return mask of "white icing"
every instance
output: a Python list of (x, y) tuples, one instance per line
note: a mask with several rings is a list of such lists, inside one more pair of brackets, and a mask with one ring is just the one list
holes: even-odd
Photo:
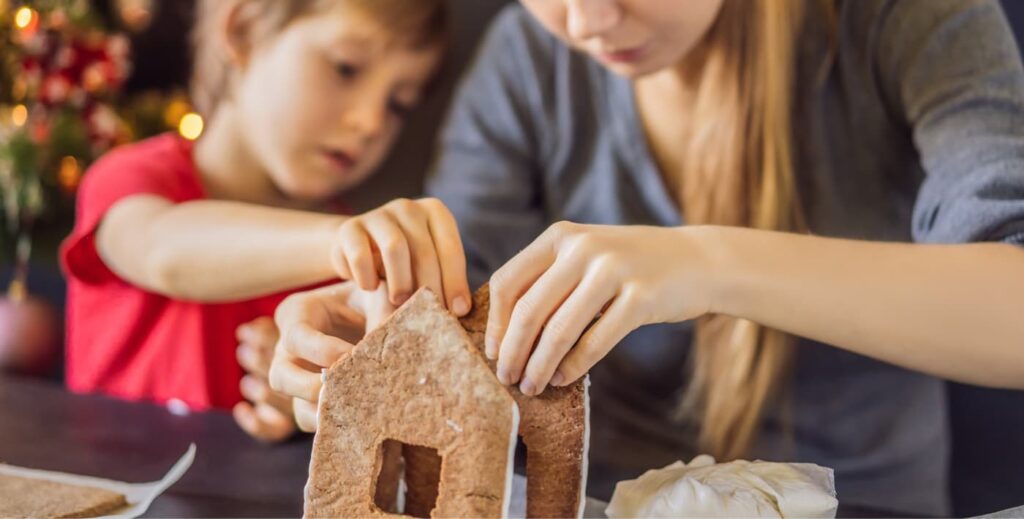
[(502, 518), (508, 518), (512, 497), (512, 488), (514, 472), (514, 464), (515, 452), (517, 445), (520, 417), (518, 406), (513, 400), (512, 407), (513, 414), (510, 432), (509, 445), (506, 466), (506, 478), (502, 508)]
[(463, 428), (457, 423), (451, 419), (446, 419), (446, 424), (451, 428), (457, 433), (461, 433), (463, 432)]
[[(321, 372), (322, 385), (319, 392), (318, 399), (316, 419), (317, 425), (317, 430), (314, 434), (314, 445), (316, 438), (320, 430), (320, 422), (321, 410), (324, 404), (324, 395), (326, 384), (327, 369), (325, 367)], [(311, 455), (310, 460), (307, 481), (304, 487), (303, 492), (305, 497), (304, 502), (304, 508), (309, 503), (310, 497), (310, 485), (313, 474), (313, 456)], [(309, 510), (304, 510), (304, 518), (307, 514)]]
[(583, 517), (586, 503), (586, 494), (589, 460), (590, 432), (590, 397), (589, 390), (591, 385), (589, 374), (584, 377), (583, 385), (584, 391), (584, 402), (585, 416), (581, 471), (581, 478), (579, 498), (579, 502), (576, 516), (578, 519)]
[(737, 461), (716, 464), (714, 458), (702, 454), (687, 464), (680, 461), (661, 469), (647, 471), (637, 479), (618, 483), (606, 510), (609, 518), (628, 517), (778, 517), (831, 518), (835, 516), (837, 507), (832, 470), (812, 464)]

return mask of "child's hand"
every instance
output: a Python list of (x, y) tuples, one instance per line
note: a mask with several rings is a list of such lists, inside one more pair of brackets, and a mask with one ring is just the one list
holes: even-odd
[(363, 290), (376, 290), (381, 279), (387, 279), (391, 304), (398, 306), (413, 294), (417, 288), (427, 286), (442, 299), (454, 314), (463, 317), (470, 309), (470, 296), (466, 273), (465, 256), (455, 220), (444, 204), (435, 198), (417, 200), (398, 199), (379, 208), (349, 219), (342, 224), (332, 249), (332, 263), (341, 279), (352, 280)]
[(234, 419), (242, 429), (255, 438), (267, 442), (278, 442), (289, 438), (296, 430), (290, 398), (272, 390), (267, 382), (274, 349), (279, 337), (278, 331), (273, 319), (265, 316), (240, 326), (235, 333), (239, 344), (236, 352), (237, 360), (246, 372), (240, 383), (240, 390), (246, 401), (236, 404), (233, 410)]
[(389, 301), (387, 284), (383, 283), (374, 291), (363, 291), (350, 282), (291, 295), (279, 305), (274, 318), (281, 333), (270, 369), (270, 383), (273, 389), (293, 398), (293, 406), (295, 418), (300, 430), (314, 432), (317, 425), (317, 405), (322, 382), (321, 373), (350, 351), (365, 331), (373, 329), (396, 309)]

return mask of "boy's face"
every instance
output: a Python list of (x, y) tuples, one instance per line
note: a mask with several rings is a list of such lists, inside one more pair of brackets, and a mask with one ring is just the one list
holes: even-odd
[(372, 17), (355, 9), (341, 7), (296, 20), (265, 44), (253, 49), (236, 83), (235, 98), (246, 146), (268, 173), (277, 187), (288, 197), (303, 200), (322, 200), (354, 186), (371, 174), (381, 162), (394, 142), (409, 111), (419, 102), (422, 91), (441, 59), (441, 47), (415, 49), (395, 38)]

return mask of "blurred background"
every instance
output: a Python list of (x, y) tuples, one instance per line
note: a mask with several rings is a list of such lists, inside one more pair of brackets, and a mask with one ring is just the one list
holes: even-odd
[[(57, 262), (58, 245), (74, 223), (74, 193), (87, 165), (110, 147), (171, 130), (193, 139), (202, 133), (202, 119), (192, 111), (186, 93), (190, 64), (189, 30), (193, 15), (193, 0), (0, 0), (0, 204), (0, 372), (62, 380), (64, 281)], [(952, 489), (956, 515), (971, 515), (1017, 506), (1024, 495), (1024, 394), (949, 384), (950, 413), (954, 442)], [(419, 197), (424, 176), (431, 163), (435, 134), (460, 73), (472, 57), (475, 45), (491, 17), (509, 0), (451, 0), (455, 41), (436, 94), (417, 109), (385, 168), (345, 200), (359, 212), (379, 205), (393, 197)], [(1024, 29), (1024, 0), (1004, 0), (1004, 8), (1019, 40)]]

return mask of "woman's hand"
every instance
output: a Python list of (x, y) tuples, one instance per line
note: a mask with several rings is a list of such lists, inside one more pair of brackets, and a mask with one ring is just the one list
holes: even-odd
[(599, 226), (561, 222), (554, 225), (494, 274), (490, 282), (491, 298), (486, 337), (486, 355), (497, 360), (498, 379), (505, 384), (519, 383), (524, 395), (538, 395), (547, 385), (564, 386), (582, 376), (629, 332), (645, 324), (689, 320), (705, 314), (712, 305), (708, 287), (711, 264), (699, 243), (700, 227), (672, 228), (637, 226)]
[(438, 200), (429, 198), (418, 200), (398, 199), (372, 211), (348, 219), (340, 226), (331, 250), (331, 260), (340, 278), (354, 281), (362, 290), (376, 290), (381, 279), (387, 279), (391, 304), (400, 305), (420, 287), (427, 286), (443, 300), (449, 309), (459, 317), (470, 311), (470, 297), (466, 273), (465, 257), (455, 220), (445, 205)]
[(350, 282), (340, 284), (291, 295), (278, 306), (275, 316), (277, 326), (281, 333), (270, 369), (270, 383), (272, 388), (292, 398), (295, 419), (300, 429), (307, 432), (315, 432), (317, 423), (317, 407), (322, 381), (322, 371), (352, 350), (365, 331), (372, 330), (395, 310), (389, 299), (387, 284), (381, 283), (375, 291), (363, 291)]
[(262, 317), (238, 327), (236, 334), (239, 345), (236, 351), (237, 360), (246, 372), (240, 383), (241, 394), (246, 400), (235, 405), (232, 414), (237, 424), (252, 437), (266, 442), (278, 442), (289, 438), (296, 430), (290, 398), (271, 389), (268, 383), (268, 375), (275, 346), (279, 338), (277, 327), (271, 317)]

